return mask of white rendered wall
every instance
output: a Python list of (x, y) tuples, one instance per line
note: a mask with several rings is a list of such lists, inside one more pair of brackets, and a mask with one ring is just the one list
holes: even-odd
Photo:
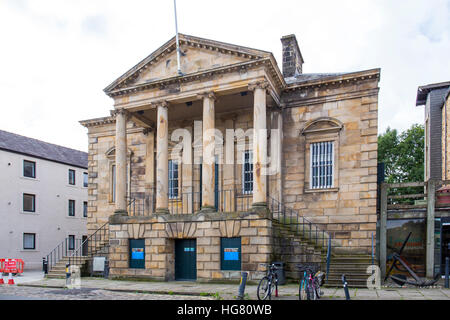
[[(83, 202), (88, 200), (88, 188), (83, 186), (83, 174), (88, 169), (84, 169), (1, 150), (0, 151), (0, 258), (19, 258), (24, 260), (26, 269), (42, 269), (42, 258), (48, 254), (69, 235), (75, 235), (79, 240), (83, 235), (87, 235), (87, 218), (83, 218)], [(23, 160), (28, 160), (36, 163), (36, 179), (23, 177)], [(35, 212), (23, 212), (23, 193), (35, 194)], [(23, 249), (23, 233), (36, 233), (35, 250)], [(75, 200), (75, 217), (68, 217), (68, 199)], [(76, 181), (75, 186), (69, 185), (68, 178), (68, 169), (76, 170)]]

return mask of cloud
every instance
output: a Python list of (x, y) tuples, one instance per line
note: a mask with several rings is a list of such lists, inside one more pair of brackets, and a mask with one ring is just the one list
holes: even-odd
[[(79, 120), (105, 116), (112, 107), (112, 100), (102, 92), (105, 87), (172, 37), (175, 33), (172, 1), (66, 0), (42, 0), (36, 1), (9, 0), (0, 2), (0, 34), (2, 41), (0, 65), (1, 74), (0, 85), (1, 106), (5, 116), (0, 117), (0, 128), (66, 146), (87, 151), (86, 129), (79, 125)], [(423, 108), (415, 106), (417, 86), (450, 80), (450, 38), (450, 2), (443, 0), (377, 1), (363, 0), (357, 1), (343, 0), (339, 1), (255, 0), (241, 1), (177, 0), (179, 32), (273, 52), (281, 65), (281, 36), (296, 33), (305, 62), (304, 71), (309, 73), (351, 71), (381, 67), (379, 106), (379, 133), (388, 126), (404, 131), (412, 123), (423, 123)]]

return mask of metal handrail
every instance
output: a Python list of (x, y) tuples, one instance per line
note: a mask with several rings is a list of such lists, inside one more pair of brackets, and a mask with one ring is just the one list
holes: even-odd
[[(108, 227), (109, 223), (107, 222), (104, 224), (86, 239), (85, 239), (77, 249), (76, 248), (70, 257), (69, 255), (69, 260), (68, 265), (79, 265), (85, 262), (85, 259), (91, 257), (98, 252), (108, 246), (107, 240), (110, 239), (106, 237), (109, 231), (107, 227)], [(82, 251), (87, 248), (87, 252)], [(87, 253), (84, 256), (83, 253)]]
[[(324, 230), (319, 228), (318, 225), (313, 223), (309, 220), (303, 216), (297, 211), (293, 209), (287, 207), (279, 201), (268, 196), (268, 207), (272, 214), (272, 219), (276, 220), (282, 224), (289, 226), (289, 228), (304, 239), (313, 243), (319, 246), (323, 249), (327, 246), (328, 239), (332, 238), (330, 234)], [(294, 229), (291, 227), (294, 226)]]
[(70, 247), (70, 239), (67, 237), (61, 242), (47, 255), (43, 258), (43, 259), (46, 264), (46, 268), (43, 270), (47, 272), (49, 271), (62, 259), (68, 256), (70, 252), (75, 250), (77, 242), (79, 242), (83, 240), (81, 239), (74, 239), (74, 247), (72, 250)]

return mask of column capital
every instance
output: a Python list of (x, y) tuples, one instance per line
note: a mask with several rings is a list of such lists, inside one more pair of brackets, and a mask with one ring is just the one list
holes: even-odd
[(248, 89), (249, 91), (253, 91), (256, 89), (268, 89), (270, 86), (268, 81), (266, 80), (260, 80), (248, 84)]
[(217, 98), (214, 92), (215, 91), (205, 91), (207, 92), (198, 93), (197, 96), (198, 99), (202, 99), (207, 98), (215, 100), (217, 100)]
[(152, 102), (151, 105), (156, 107), (156, 108), (160, 107), (164, 107), (167, 108), (168, 106), (168, 102), (165, 100), (160, 100), (158, 101)]
[(119, 108), (110, 111), (111, 116), (116, 117), (118, 114), (126, 116), (127, 119), (130, 118), (131, 114), (129, 111), (123, 108)]

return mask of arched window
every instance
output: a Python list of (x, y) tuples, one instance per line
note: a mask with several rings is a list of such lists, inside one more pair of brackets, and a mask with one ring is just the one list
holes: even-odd
[(333, 191), (337, 190), (338, 184), (339, 134), (343, 127), (342, 123), (336, 119), (327, 117), (322, 117), (313, 120), (307, 123), (301, 133), (305, 136), (306, 142), (305, 167), (305, 192), (329, 191)]

